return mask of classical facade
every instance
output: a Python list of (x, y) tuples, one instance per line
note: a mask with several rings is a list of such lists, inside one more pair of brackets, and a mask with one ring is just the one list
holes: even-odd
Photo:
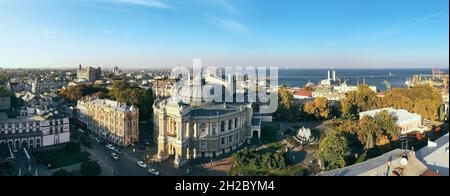
[(96, 80), (100, 80), (101, 78), (101, 68), (93, 68), (91, 67), (83, 68), (80, 64), (77, 70), (77, 78), (79, 79), (83, 79), (91, 82), (95, 82)]
[(34, 112), (35, 110), (27, 109), (26, 111), (22, 112), (20, 117), (14, 118), (10, 118), (4, 113), (0, 113), (0, 143), (8, 144), (13, 150), (18, 150), (22, 148), (37, 149), (51, 147), (55, 145), (66, 143), (70, 141), (70, 131), (69, 118), (58, 114), (57, 112), (48, 111), (43, 111), (38, 114)]
[(139, 137), (139, 109), (133, 106), (130, 106), (124, 103), (120, 103), (112, 100), (100, 99), (93, 97), (86, 97), (83, 99), (78, 101), (77, 106), (77, 120), (82, 123), (90, 130), (99, 135), (101, 135), (111, 142), (121, 146), (127, 146), (138, 141)]
[[(253, 111), (250, 103), (207, 103), (204, 100), (213, 98), (211, 94), (206, 86), (192, 86), (187, 90), (181, 90), (178, 94), (181, 100), (178, 100), (172, 97), (163, 99), (156, 101), (153, 107), (154, 111), (154, 125), (155, 135), (158, 145), (158, 157), (161, 161), (170, 158), (174, 158), (176, 167), (183, 165), (188, 160), (203, 157), (215, 157), (235, 150), (244, 144), (247, 138), (260, 135), (258, 127), (254, 129), (252, 122)], [(252, 130), (256, 130), (254, 134)]]

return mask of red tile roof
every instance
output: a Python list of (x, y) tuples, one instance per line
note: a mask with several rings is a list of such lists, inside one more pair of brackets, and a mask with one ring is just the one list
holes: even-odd
[(293, 94), (299, 96), (312, 97), (312, 93), (311, 91), (307, 91), (303, 89), (302, 89), (298, 91)]

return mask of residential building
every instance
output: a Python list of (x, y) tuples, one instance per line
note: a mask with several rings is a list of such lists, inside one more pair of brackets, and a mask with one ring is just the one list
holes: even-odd
[(7, 143), (15, 151), (25, 147), (26, 148), (34, 149), (49, 148), (66, 143), (70, 141), (69, 122), (69, 118), (63, 115), (58, 114), (57, 110), (49, 109), (23, 108), (19, 117), (10, 118), (4, 113), (0, 113), (0, 143)]
[(47, 92), (55, 92), (62, 88), (63, 87), (68, 85), (68, 82), (64, 81), (43, 81), (36, 78), (35, 80), (31, 81), (31, 92), (37, 94), (41, 94)]
[(77, 120), (85, 126), (89, 130), (97, 134), (102, 136), (107, 140), (121, 146), (128, 146), (138, 141), (139, 137), (139, 110), (137, 107), (128, 105), (125, 103), (120, 103), (115, 101), (93, 97), (86, 97), (77, 102)]

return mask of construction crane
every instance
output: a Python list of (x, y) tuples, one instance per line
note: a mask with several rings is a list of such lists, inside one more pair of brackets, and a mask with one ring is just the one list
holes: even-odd
[(389, 81), (387, 80), (385, 80), (384, 83), (386, 86), (387, 90), (391, 90), (391, 85)]

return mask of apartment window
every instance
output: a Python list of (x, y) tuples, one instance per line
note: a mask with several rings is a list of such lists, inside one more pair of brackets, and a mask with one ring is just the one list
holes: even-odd
[(224, 132), (225, 130), (225, 125), (226, 127), (225, 122), (221, 122), (221, 132)]
[(221, 144), (224, 145), (225, 145), (225, 138), (221, 138)]
[(238, 128), (240, 126), (238, 125), (239, 121), (237, 117), (235, 120), (235, 128)]
[(230, 144), (232, 141), (232, 136), (229, 136), (228, 141)]
[(232, 124), (233, 126), (232, 120), (229, 120), (228, 125), (228, 130), (232, 130)]
[(238, 132), (235, 136), (235, 141), (239, 140), (239, 134)]

